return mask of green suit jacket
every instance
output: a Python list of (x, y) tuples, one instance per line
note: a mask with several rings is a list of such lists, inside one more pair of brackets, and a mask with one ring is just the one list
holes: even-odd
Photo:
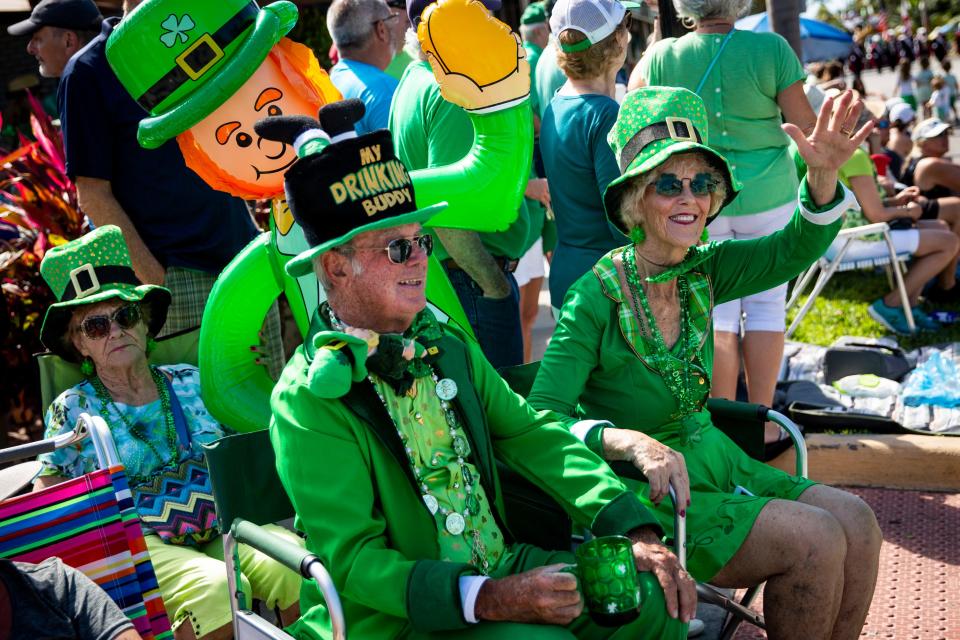
[[(465, 628), (458, 583), (460, 576), (479, 573), (470, 565), (440, 561), (436, 524), (422, 500), (396, 429), (367, 378), (353, 384), (343, 398), (321, 398), (310, 389), (309, 368), (316, 352), (313, 335), (331, 329), (322, 314), (315, 314), (308, 338), (287, 365), (272, 395), (273, 418), (270, 429), (279, 474), (297, 514), (296, 525), (307, 534), (307, 547), (327, 565), (342, 600), (351, 638), (394, 638), (408, 630), (427, 632)], [(454, 401), (462, 416), (485, 491), (492, 499), (494, 514), (506, 539), (511, 541), (495, 460), (500, 460), (545, 490), (579, 523), (598, 535), (621, 534), (641, 525), (659, 528), (653, 516), (599, 458), (574, 436), (556, 413), (535, 411), (509, 388), (483, 356), (478, 346), (447, 325), (442, 338), (434, 343), (442, 352), (435, 364), (438, 375), (454, 379), (460, 391)], [(301, 593), (302, 617), (291, 631), (299, 638), (330, 638), (329, 619), (317, 587), (306, 582)]]

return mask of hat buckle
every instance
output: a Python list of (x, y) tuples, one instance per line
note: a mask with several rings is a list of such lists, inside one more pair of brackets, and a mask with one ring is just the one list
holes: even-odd
[[(86, 263), (70, 271), (69, 275), (70, 281), (73, 285), (75, 293), (75, 299), (82, 299), (100, 290), (101, 286), (93, 266), (89, 263)], [(90, 283), (88, 286), (81, 285), (79, 278), (80, 274), (85, 274)]]
[[(175, 62), (187, 75), (190, 79), (195, 81), (202, 77), (211, 67), (224, 57), (224, 53), (220, 46), (215, 42), (209, 33), (204, 33), (191, 45), (175, 58)], [(189, 59), (194, 53), (201, 58), (202, 67), (195, 69)], [(202, 51), (197, 51), (199, 47), (206, 45), (206, 49)]]
[(680, 142), (684, 141), (697, 142), (696, 134), (696, 130), (691, 120), (685, 117), (666, 117), (665, 121), (670, 137), (675, 140)]

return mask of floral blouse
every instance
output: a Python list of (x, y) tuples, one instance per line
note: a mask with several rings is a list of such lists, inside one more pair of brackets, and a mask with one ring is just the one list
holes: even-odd
[[(104, 406), (89, 381), (85, 381), (65, 391), (56, 398), (45, 415), (45, 439), (74, 429), (81, 412), (102, 416), (109, 427), (120, 458), (131, 478), (146, 478), (167, 466), (178, 464), (183, 457), (170, 451), (166, 436), (166, 420), (162, 412), (160, 399), (139, 407), (114, 401)], [(229, 432), (209, 414), (200, 396), (200, 383), (199, 370), (193, 365), (169, 365), (159, 367), (160, 371), (172, 378), (171, 385), (182, 408), (191, 438), (191, 457), (203, 456), (202, 444), (213, 442)], [(41, 475), (54, 475), (74, 478), (99, 469), (92, 439), (86, 438), (78, 444), (38, 456), (38, 460), (44, 465)], [(158, 459), (156, 453), (141, 440), (130, 433), (127, 424), (140, 424), (151, 441), (164, 459)], [(125, 413), (126, 422), (116, 411)]]

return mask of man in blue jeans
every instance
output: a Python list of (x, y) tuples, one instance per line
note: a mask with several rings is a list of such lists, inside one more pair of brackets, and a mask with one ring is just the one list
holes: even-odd
[[(435, 254), (442, 263), (457, 294), (485, 356), (495, 368), (523, 363), (523, 343), (519, 311), (519, 290), (513, 274), (519, 259), (535, 241), (542, 226), (542, 211), (530, 212), (522, 203), (517, 219), (505, 232), (483, 233), (452, 229), (431, 229), (435, 239)], [(405, 48), (414, 61), (405, 70), (391, 105), (389, 124), (397, 154), (409, 170), (449, 165), (465, 157), (473, 143), (474, 129), (468, 115), (459, 107), (443, 99), (430, 67), (416, 39), (407, 37)], [(425, 0), (407, 0), (407, 11), (414, 31), (420, 19), (420, 14), (429, 2)], [(492, 11), (500, 7), (500, 0), (485, 0), (484, 4)]]

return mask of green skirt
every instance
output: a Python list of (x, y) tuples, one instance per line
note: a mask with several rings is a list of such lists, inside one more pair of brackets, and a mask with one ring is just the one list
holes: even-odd
[[(816, 483), (784, 472), (747, 456), (734, 442), (712, 424), (707, 424), (692, 438), (684, 438), (679, 429), (649, 434), (662, 443), (683, 454), (691, 484), (691, 503), (686, 512), (688, 570), (697, 581), (708, 582), (727, 564), (744, 542), (764, 506), (772, 499), (796, 500), (805, 490)], [(649, 486), (645, 483), (624, 479), (625, 483), (638, 494), (643, 502), (652, 508), (660, 524), (669, 538), (673, 539), (674, 515), (672, 501), (663, 499), (659, 506), (652, 506), (647, 497)], [(753, 496), (734, 493), (738, 486), (747, 489)]]

